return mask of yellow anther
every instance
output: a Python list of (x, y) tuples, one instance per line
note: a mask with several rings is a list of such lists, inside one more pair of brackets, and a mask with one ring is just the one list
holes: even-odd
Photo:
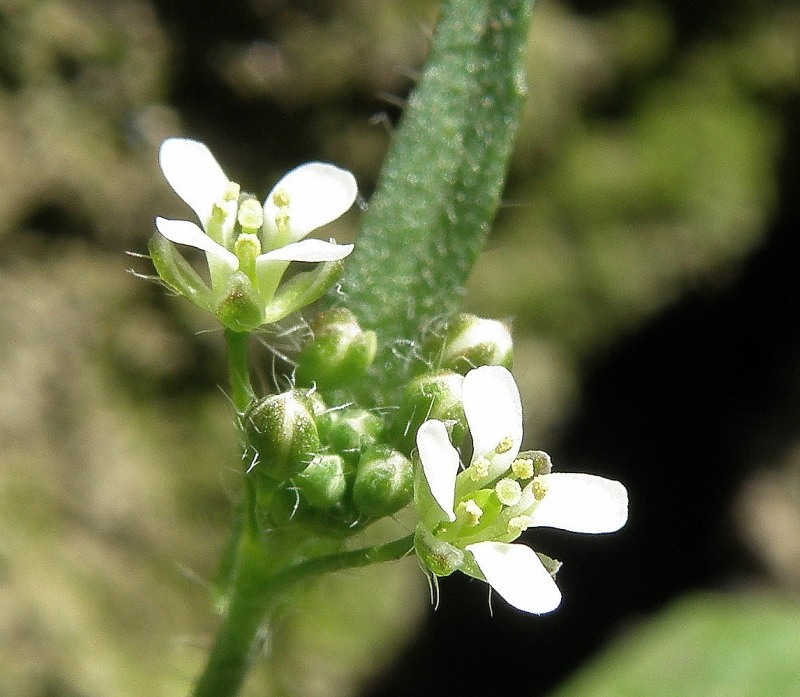
[(503, 478), (495, 485), (495, 493), (502, 504), (506, 506), (514, 506), (520, 502), (522, 494), (522, 490), (519, 483), (513, 479)]
[(545, 483), (538, 479), (533, 481), (532, 485), (532, 489), (534, 497), (537, 501), (541, 501), (547, 493), (547, 487)]
[(471, 480), (476, 482), (488, 476), (490, 467), (490, 462), (484, 457), (477, 457), (471, 464), (471, 465), (467, 470), (468, 475)]
[(510, 436), (506, 436), (497, 445), (494, 450), (497, 454), (501, 454), (509, 451), (513, 446), (513, 440)]
[(245, 231), (250, 232), (259, 230), (263, 223), (263, 209), (259, 202), (253, 199), (247, 199), (240, 205), (237, 218), (239, 223)]
[(237, 201), (241, 193), (241, 189), (240, 185), (235, 182), (229, 181), (222, 195), (221, 200), (227, 202), (233, 201)]
[(512, 462), (511, 467), (512, 474), (518, 479), (523, 480), (532, 478), (535, 473), (533, 460), (529, 458), (517, 458)]
[(507, 533), (513, 535), (518, 536), (529, 527), (531, 521), (528, 516), (515, 516), (510, 519), (507, 524)]
[(290, 204), (290, 198), (287, 192), (281, 189), (274, 192), (272, 196), (272, 199), (275, 206), (282, 209), (287, 208)]
[(459, 503), (456, 510), (457, 516), (464, 518), (464, 524), (468, 526), (474, 526), (478, 524), (483, 513), (483, 511), (477, 503), (472, 498)]

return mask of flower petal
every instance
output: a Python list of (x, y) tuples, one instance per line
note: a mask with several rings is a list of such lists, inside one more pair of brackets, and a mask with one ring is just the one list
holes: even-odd
[(560, 603), (561, 594), (555, 582), (534, 551), (523, 545), (487, 541), (468, 545), (465, 549), (472, 553), (479, 568), (492, 588), (511, 605), (522, 611), (537, 614), (546, 613), (556, 609)]
[[(330, 164), (318, 162), (311, 162), (293, 169), (282, 178), (269, 194), (264, 204), (264, 214), (265, 226), (273, 232), (277, 230), (275, 223), (276, 216), (288, 212), (291, 240), (295, 241), (304, 237), (310, 232), (337, 219), (351, 207), (357, 195), (357, 185), (352, 173)], [(274, 201), (275, 194), (280, 192), (285, 195), (289, 202), (287, 208), (279, 208)]]
[(547, 492), (530, 515), (530, 526), (551, 527), (579, 533), (603, 533), (616, 531), (626, 523), (628, 514), (628, 498), (626, 489), (620, 482), (589, 474), (571, 473), (552, 473), (538, 478), (545, 486)]
[(308, 239), (281, 247), (258, 256), (257, 261), (266, 260), (298, 261), (305, 262), (316, 262), (333, 261), (343, 259), (351, 253), (355, 245), (350, 244), (341, 245), (316, 239)]
[(228, 178), (208, 148), (202, 143), (190, 139), (172, 138), (162, 142), (159, 154), (160, 166), (165, 177), (174, 190), (195, 212), (204, 225), (210, 216), (213, 204), (220, 200), (229, 184)]
[(456, 517), (454, 511), (455, 485), (460, 462), (459, 454), (450, 442), (446, 426), (439, 420), (427, 420), (417, 430), (416, 440), (418, 451), (424, 474), (433, 497), (437, 503), (445, 513), (450, 521), (454, 521)]
[(193, 222), (181, 220), (170, 220), (159, 217), (156, 220), (156, 227), (163, 236), (172, 242), (198, 248), (213, 256), (234, 271), (238, 269), (239, 261), (235, 254), (226, 249), (213, 240)]
[(518, 453), (522, 438), (522, 409), (519, 391), (512, 375), (506, 368), (498, 366), (483, 366), (468, 372), (464, 379), (462, 390), (463, 405), (473, 442), (474, 457), (483, 456), (490, 452), (505, 438), (510, 438), (513, 446), (506, 452), (493, 456), (493, 474), (498, 475), (509, 466)]

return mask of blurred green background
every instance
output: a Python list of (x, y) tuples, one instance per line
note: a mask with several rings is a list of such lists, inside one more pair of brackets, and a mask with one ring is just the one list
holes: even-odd
[[(550, 450), (557, 467), (621, 478), (631, 490), (631, 523), (616, 538), (578, 539), (541, 532), (530, 541), (563, 560), (564, 608), (547, 618), (522, 617), (496, 602), (490, 619), (483, 585), (455, 579), (443, 581), (441, 608), (431, 612), (425, 580), (413, 561), (324, 580), (304, 593), (292, 612), (268, 636), (246, 694), (300, 696), (467, 694), (644, 695), (800, 695), (800, 290), (797, 283), (800, 145), (800, 9), (792, 0), (541, 2), (536, 6), (528, 51), (529, 91), (502, 211), (472, 279), (466, 306), (482, 314), (514, 320), (517, 374), (526, 408), (526, 446)], [(307, 159), (327, 159), (354, 171), (367, 201), (401, 105), (425, 59), (439, 3), (424, 0), (242, 0), (184, 3), (174, 0), (0, 0), (0, 696), (65, 697), (184, 695), (217, 626), (207, 593), (237, 492), (236, 445), (226, 396), (222, 341), (212, 319), (126, 272), (150, 273), (147, 260), (124, 255), (145, 250), (155, 214), (182, 216), (185, 210), (159, 174), (156, 152), (162, 138), (183, 134), (207, 142), (230, 176), (263, 195), (285, 170)], [(339, 241), (356, 237), (356, 210), (330, 229)], [(269, 341), (278, 353), (293, 350), (290, 325)], [(267, 347), (260, 356), (266, 381), (273, 363)]]

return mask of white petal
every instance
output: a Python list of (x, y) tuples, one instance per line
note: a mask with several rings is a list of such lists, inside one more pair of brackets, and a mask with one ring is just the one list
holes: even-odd
[[(351, 207), (357, 195), (357, 184), (352, 174), (331, 164), (316, 162), (311, 162), (293, 169), (282, 178), (269, 194), (264, 204), (264, 213), (265, 225), (271, 230), (275, 231), (275, 217), (285, 210), (289, 217), (289, 227), (292, 241), (299, 240), (312, 231), (337, 219)], [(278, 191), (288, 196), (289, 204), (287, 209), (279, 209), (272, 198)]]
[(493, 589), (511, 605), (522, 611), (537, 614), (543, 614), (556, 609), (560, 603), (561, 594), (555, 582), (534, 551), (523, 545), (487, 541), (466, 546), (466, 550), (472, 553), (478, 566)]
[(510, 437), (512, 441), (512, 448), (505, 453), (494, 456), (495, 469), (502, 470), (508, 467), (519, 451), (522, 439), (522, 410), (519, 391), (512, 375), (506, 368), (497, 366), (484, 366), (468, 372), (464, 379), (462, 391), (463, 406), (473, 441), (475, 457), (485, 455), (492, 450), (506, 437)]
[(170, 220), (159, 217), (156, 220), (156, 226), (159, 232), (169, 240), (177, 244), (182, 244), (200, 249), (215, 257), (233, 270), (238, 269), (239, 261), (235, 254), (226, 249), (213, 240), (193, 222), (181, 220)]
[(258, 256), (258, 261), (265, 260), (299, 261), (304, 262), (318, 262), (339, 260), (344, 258), (352, 252), (354, 244), (341, 245), (316, 239), (309, 239), (287, 245)]
[(208, 148), (202, 143), (187, 139), (172, 138), (164, 141), (161, 146), (159, 156), (161, 169), (165, 177), (176, 193), (194, 210), (201, 222), (205, 224), (210, 215), (213, 204), (219, 201), (229, 184), (228, 178)]
[(434, 499), (445, 513), (450, 521), (454, 521), (456, 517), (454, 511), (455, 485), (460, 462), (459, 454), (450, 442), (446, 426), (439, 420), (428, 420), (423, 423), (417, 431), (416, 440), (418, 451), (424, 474)]
[(626, 489), (620, 482), (593, 475), (574, 473), (552, 473), (539, 478), (545, 486), (546, 490), (544, 497), (530, 515), (530, 526), (551, 527), (581, 533), (602, 533), (616, 531), (626, 523), (628, 514), (628, 498)]

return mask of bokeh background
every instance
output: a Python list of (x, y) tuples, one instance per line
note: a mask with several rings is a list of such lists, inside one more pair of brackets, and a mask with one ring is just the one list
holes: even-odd
[[(800, 695), (800, 185), (800, 9), (793, 0), (540, 0), (528, 47), (529, 91), (502, 211), (472, 279), (466, 306), (482, 314), (514, 320), (517, 374), (526, 408), (526, 447), (547, 449), (559, 469), (593, 472), (625, 481), (631, 496), (630, 523), (621, 533), (603, 538), (537, 531), (528, 541), (562, 561), (563, 608), (544, 619), (521, 616), (496, 599), (490, 614), (485, 585), (462, 578), (445, 579), (436, 612), (414, 561), (330, 578), (313, 587), (268, 636), (246, 694), (315, 697), (438, 695)], [(224, 383), (222, 340), (211, 319), (128, 272), (150, 273), (147, 261), (124, 253), (145, 252), (155, 214), (180, 216), (185, 211), (159, 175), (156, 152), (164, 136), (185, 135), (206, 141), (232, 177), (263, 195), (286, 169), (309, 159), (331, 160), (354, 171), (367, 201), (404, 99), (425, 60), (438, 3), (431, 0), (239, 0), (186, 3), (175, 0), (0, 0), (0, 695), (11, 697), (184, 696), (217, 626), (208, 591), (237, 492), (236, 450)], [(357, 235), (357, 210), (331, 230), (340, 241)], [(272, 349), (291, 351), (291, 336), (274, 336)], [(268, 348), (259, 356), (266, 376), (272, 365)]]

